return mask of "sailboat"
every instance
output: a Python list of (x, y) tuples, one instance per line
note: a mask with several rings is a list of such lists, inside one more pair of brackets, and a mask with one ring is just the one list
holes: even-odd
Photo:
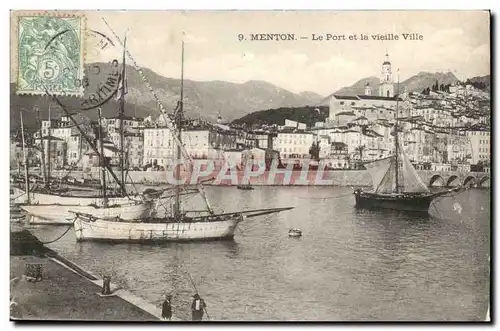
[[(407, 211), (423, 212), (427, 213), (432, 201), (436, 198), (462, 189), (460, 186), (452, 189), (439, 192), (431, 192), (419, 176), (399, 142), (399, 133), (401, 130), (398, 124), (398, 117), (399, 95), (396, 102), (395, 126), (392, 134), (394, 137), (394, 152), (391, 156), (381, 159), (364, 163), (366, 169), (372, 178), (373, 190), (368, 192), (358, 188), (354, 192), (356, 207), (377, 209), (380, 208)], [(399, 78), (398, 80), (398, 91), (399, 89)]]
[(130, 199), (124, 203), (110, 205), (108, 197), (106, 178), (106, 170), (103, 166), (105, 161), (102, 139), (101, 112), (99, 108), (99, 125), (100, 159), (101, 171), (102, 205), (93, 204), (89, 205), (80, 205), (70, 204), (66, 205), (54, 204), (21, 204), (20, 208), (24, 210), (30, 215), (35, 216), (30, 219), (30, 224), (71, 224), (73, 220), (73, 213), (77, 212), (89, 214), (104, 218), (115, 217), (119, 217), (126, 220), (131, 220), (143, 217), (151, 216), (152, 212), (156, 205), (153, 199), (143, 201), (138, 199), (134, 200)]
[[(123, 68), (121, 78), (121, 87), (119, 91), (120, 111), (121, 123), (120, 127), (121, 147), (120, 160), (121, 180), (117, 178), (107, 161), (104, 154), (103, 145), (103, 136), (101, 120), (101, 108), (98, 109), (99, 127), (99, 138), (100, 152), (94, 145), (64, 106), (56, 99), (55, 99), (89, 144), (100, 159), (101, 175), (101, 192), (99, 195), (90, 197), (75, 197), (59, 196), (51, 194), (39, 194), (41, 193), (28, 194), (32, 203), (25, 204), (21, 204), (20, 207), (32, 215), (31, 224), (72, 224), (74, 212), (88, 214), (103, 218), (118, 217), (124, 220), (133, 220), (151, 216), (159, 201), (160, 196), (164, 191), (149, 191), (142, 195), (130, 196), (127, 192), (125, 186), (124, 166), (123, 119), (124, 112), (125, 76), (125, 51), (123, 58)], [(109, 196), (106, 180), (106, 170), (108, 170), (114, 180), (119, 184), (121, 191), (121, 195), (117, 196)], [(58, 197), (53, 203), (51, 200)]]
[[(77, 241), (109, 241), (153, 243), (172, 241), (220, 240), (233, 238), (237, 225), (245, 219), (292, 209), (294, 207), (263, 209), (216, 214), (212, 209), (200, 181), (198, 181), (197, 186), (205, 204), (206, 210), (200, 211), (181, 211), (181, 185), (177, 184), (175, 188), (175, 200), (170, 215), (161, 218), (155, 217), (145, 218), (128, 222), (119, 218), (111, 219), (106, 219), (80, 213), (75, 213), (74, 226)], [(182, 143), (181, 135), (183, 118), (183, 89), (184, 43), (182, 43), (182, 50), (181, 89), (180, 98), (176, 108), (176, 125), (174, 125), (166, 114), (162, 104), (141, 70), (133, 60), (134, 66), (144, 82), (157, 101), (162, 115), (172, 133), (177, 148), (176, 159), (183, 157), (185, 161), (193, 162)], [(180, 166), (176, 166), (175, 171), (175, 178), (180, 179)]]
[[(82, 190), (72, 190), (56, 189), (50, 185), (50, 162), (45, 163), (46, 155), (44, 145), (45, 139), (41, 133), (41, 146), (40, 150), (42, 155), (41, 158), (42, 167), (41, 167), (44, 183), (44, 187), (31, 187), (29, 191), (29, 196), (25, 185), (13, 185), (12, 188), (14, 198), (13, 201), (16, 204), (41, 205), (74, 205), (87, 206), (92, 205), (103, 206), (103, 200), (102, 195)], [(108, 195), (108, 203), (112, 205), (118, 205), (130, 202), (130, 195), (118, 194)], [(81, 134), (88, 143), (92, 145), (90, 138), (86, 134)], [(70, 115), (68, 115), (80, 132), (83, 132)], [(49, 141), (48, 146), (50, 149), (51, 130), (49, 126), (49, 132), (48, 137)], [(47, 151), (47, 155), (50, 155), (50, 151)], [(50, 157), (47, 159), (50, 161)], [(49, 111), (50, 113), (50, 104)]]

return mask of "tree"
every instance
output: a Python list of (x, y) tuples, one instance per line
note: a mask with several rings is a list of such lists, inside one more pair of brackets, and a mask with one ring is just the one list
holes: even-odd
[(319, 156), (320, 150), (319, 143), (317, 143), (313, 142), (312, 145), (309, 150), (309, 154), (311, 155), (311, 158), (317, 161), (319, 161)]
[(439, 84), (437, 80), (436, 79), (436, 83), (432, 85), (432, 91), (438, 91), (439, 87)]
[(355, 152), (360, 156), (360, 160), (364, 159), (363, 158), (363, 153), (366, 148), (365, 145), (360, 145), (355, 148)]

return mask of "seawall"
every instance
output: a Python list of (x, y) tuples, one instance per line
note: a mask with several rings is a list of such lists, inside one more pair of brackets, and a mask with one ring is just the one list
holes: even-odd
[[(234, 186), (248, 183), (255, 186), (319, 186), (364, 187), (372, 185), (371, 175), (365, 170), (333, 170), (327, 171), (315, 170), (303, 171), (299, 170), (291, 171), (284, 169), (280, 169), (274, 172), (270, 171), (259, 172), (255, 171), (250, 176), (243, 170), (229, 170), (224, 173), (217, 171), (206, 173), (201, 171), (199, 176), (194, 175), (190, 172), (181, 171), (181, 182), (185, 184), (196, 184), (196, 178), (207, 181), (203, 184), (208, 185)], [(481, 187), (490, 187), (490, 173), (441, 171), (421, 170), (416, 171), (427, 186), (454, 186), (467, 183), (472, 180)], [(156, 185), (174, 183), (173, 171), (129, 171), (127, 177), (127, 183)], [(76, 178), (99, 178), (99, 172), (87, 173), (80, 171), (53, 171), (52, 177), (70, 175)]]

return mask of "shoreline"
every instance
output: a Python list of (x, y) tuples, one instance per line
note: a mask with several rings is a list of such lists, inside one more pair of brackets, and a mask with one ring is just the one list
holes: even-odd
[[(279, 168), (277, 172), (267, 171), (250, 174), (242, 170), (235, 170), (223, 172), (214, 171), (210, 172), (199, 171), (195, 172), (181, 171), (180, 183), (187, 185), (195, 185), (199, 180), (206, 186), (236, 186), (247, 183), (253, 186), (286, 186), (309, 187), (319, 186), (332, 187), (354, 187), (359, 188), (372, 186), (372, 178), (367, 170), (329, 170), (325, 171), (315, 170), (303, 171), (299, 170), (289, 171)], [(491, 187), (491, 174), (486, 172), (469, 172), (417, 170), (418, 175), (427, 186), (440, 187), (451, 187), (466, 183), (472, 180), (481, 187)], [(175, 184), (172, 172), (160, 171), (129, 171), (125, 182), (129, 185), (135, 184), (150, 185), (154, 186), (161, 185)], [(98, 179), (100, 175), (96, 172), (70, 171), (53, 171), (52, 177), (57, 178), (69, 175), (75, 178)]]

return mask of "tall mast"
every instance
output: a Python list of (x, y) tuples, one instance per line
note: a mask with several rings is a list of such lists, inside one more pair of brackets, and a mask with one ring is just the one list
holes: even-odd
[[(149, 91), (154, 98), (156, 102), (160, 112), (160, 114), (164, 120), (168, 128), (171, 132), (176, 133), (177, 129), (174, 122), (167, 116), (167, 112), (160, 99), (141, 69), (130, 52), (126, 50), (126, 52), (134, 67)], [(202, 183), (199, 180), (196, 184), (200, 194), (202, 197), (208, 211), (212, 214), (214, 214), (214, 212), (210, 205), (209, 201), (207, 197)], [(181, 146), (182, 157), (192, 165), (194, 162), (192, 158), (184, 147), (185, 146)], [(103, 17), (103, 20), (110, 30), (117, 41), (123, 46), (123, 43), (119, 36), (115, 32)], [(177, 135), (173, 134), (174, 143), (178, 144), (182, 143), (178, 139)]]
[(48, 134), (48, 141), (47, 154), (48, 158), (46, 163), (47, 171), (47, 179), (46, 184), (49, 188), (50, 186), (50, 179), (51, 173), (50, 175), (51, 167), (51, 143), (52, 139), (51, 134), (51, 105), (49, 102), (49, 112), (48, 117), (49, 121)]
[[(57, 103), (72, 122), (73, 124), (92, 149), (97, 155), (100, 155), (98, 149), (91, 139), (79, 125), (68, 110), (65, 105), (62, 104), (56, 97), (52, 96), (52, 97)], [(103, 165), (109, 172), (115, 182), (119, 185), (123, 192), (125, 192), (125, 196), (127, 196), (126, 191), (124, 184), (120, 181), (107, 162)], [(49, 93), (47, 90), (46, 92), (48, 95)]]
[[(126, 63), (125, 60), (126, 39), (126, 35), (125, 35), (123, 47), (124, 48), (123, 53), (122, 68), (121, 79), (120, 98), (119, 103), (120, 107), (119, 111), (120, 127), (120, 167), (121, 181), (123, 184), (123, 188), (125, 187), (124, 164), (124, 105), (125, 83), (125, 67)], [(127, 192), (122, 192), (124, 197)]]
[(25, 169), (25, 186), (27, 197), (27, 203), (30, 204), (29, 185), (29, 177), (28, 166), (26, 148), (25, 144), (24, 129), (22, 112), (20, 112), (21, 131), (22, 135), (22, 145), (24, 157)]
[[(176, 160), (180, 160), (182, 156), (181, 148), (182, 140), (182, 132), (183, 110), (183, 89), (184, 67), (184, 41), (182, 41), (181, 60), (181, 83), (180, 100), (176, 116), (177, 124), (177, 129), (178, 141), (180, 142), (177, 146)], [(176, 186), (175, 195), (174, 216), (178, 219), (180, 216), (180, 186), (178, 183)], [(180, 180), (180, 172), (181, 168), (179, 163), (176, 166), (176, 180)]]
[(398, 70), (398, 77), (396, 103), (395, 125), (395, 140), (394, 138), (395, 144), (395, 183), (396, 187), (395, 190), (397, 194), (399, 191), (399, 143), (398, 134), (399, 136), (398, 129), (398, 125), (399, 103), (399, 68)]
[(48, 180), (47, 181), (47, 176), (45, 158), (45, 152), (43, 134), (42, 124), (40, 118), (40, 113), (39, 109), (36, 110), (37, 118), (37, 125), (39, 126), (40, 130), (40, 136), (41, 150), (40, 148), (41, 154), (41, 165), (42, 175), (44, 183), (44, 186), (47, 186)]
[(105, 162), (106, 162), (104, 154), (103, 142), (102, 117), (101, 108), (98, 108), (98, 136), (100, 148), (100, 155), (99, 155), (101, 171), (101, 179), (102, 183), (101, 184), (103, 200), (103, 204), (106, 208), (107, 204), (107, 194), (106, 177), (106, 173)]

